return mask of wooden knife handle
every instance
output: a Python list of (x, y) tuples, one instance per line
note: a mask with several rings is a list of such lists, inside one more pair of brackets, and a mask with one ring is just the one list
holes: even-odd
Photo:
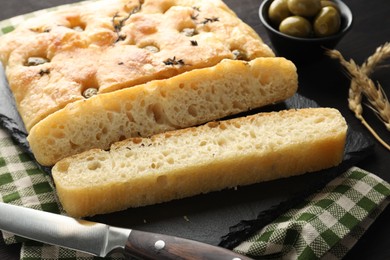
[(132, 230), (128, 238), (125, 248), (125, 255), (128, 257), (137, 257), (141, 259), (192, 259), (197, 260), (201, 259), (214, 260), (246, 260), (250, 258), (236, 253), (230, 250), (220, 247), (210, 245), (192, 240), (165, 235), (135, 230)]

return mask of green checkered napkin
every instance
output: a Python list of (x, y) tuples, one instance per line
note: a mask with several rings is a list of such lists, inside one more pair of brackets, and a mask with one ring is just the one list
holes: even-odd
[[(321, 192), (310, 197), (299, 207), (290, 210), (234, 249), (238, 252), (255, 258), (260, 257), (295, 259), (314, 259), (324, 257), (337, 259), (342, 258), (363, 234), (375, 219), (389, 203), (390, 185), (376, 176), (357, 168), (353, 168), (348, 171), (327, 185)], [(15, 144), (4, 130), (0, 129), (0, 201), (56, 213), (64, 214), (56, 196), (51, 178), (40, 170), (32, 160)], [(78, 259), (82, 260), (99, 259), (85, 254), (54, 246), (40, 244), (17, 237), (7, 233), (2, 233), (6, 244), (23, 243), (20, 259), (47, 259)], [(10, 32), (19, 24), (29, 18), (38, 16), (44, 13), (62, 8), (61, 6), (16, 17), (0, 22), (0, 35)]]
[[(295, 259), (314, 259), (326, 256), (330, 259), (340, 259), (347, 253), (387, 205), (390, 199), (390, 185), (378, 177), (358, 168), (352, 168), (328, 184), (324, 189), (308, 198), (298, 207), (290, 210), (265, 227), (252, 237), (235, 248), (235, 251), (255, 258), (260, 257)], [(52, 180), (48, 175), (38, 169), (35, 163), (12, 140), (4, 130), (0, 129), (0, 201), (47, 211), (63, 214), (54, 190)], [(22, 242), (21, 259), (81, 259), (85, 260), (98, 259), (85, 254), (55, 246), (45, 245), (29, 241), (4, 233), (3, 236), (7, 244)]]
[[(17, 205), (60, 214), (64, 214), (55, 192), (51, 177), (39, 169), (35, 163), (18, 145), (14, 143), (10, 136), (4, 130), (0, 128), (0, 201)], [(21, 251), (20, 259), (25, 260), (35, 260), (44, 259), (48, 260), (61, 259), (67, 260), (74, 259), (81, 260), (100, 259), (84, 253), (49, 245), (44, 245), (40, 243), (31, 241), (3, 232), (3, 237), (6, 244), (23, 243)], [(118, 255), (111, 257), (114, 259), (120, 259)]]
[[(21, 151), (21, 150), (4, 131), (0, 128), (0, 201), (17, 205), (21, 205), (32, 208), (57, 213), (61, 213), (57, 203), (53, 187), (47, 175), (43, 174), (31, 160), (29, 156)], [(20, 241), (18, 238), (8, 234), (3, 234), (6, 243), (16, 243)]]
[(341, 259), (364, 233), (376, 218), (390, 202), (390, 185), (375, 175), (354, 167), (332, 181), (319, 192), (311, 196), (295, 208), (289, 210), (247, 240), (236, 247), (234, 251), (254, 257), (285, 259)]

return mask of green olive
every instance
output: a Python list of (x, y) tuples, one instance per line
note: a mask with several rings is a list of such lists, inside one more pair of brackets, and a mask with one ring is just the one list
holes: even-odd
[(341, 20), (339, 12), (333, 7), (329, 6), (327, 6), (322, 8), (320, 12), (316, 17), (313, 24), (314, 30), (315, 35), (319, 37), (329, 36), (334, 34), (338, 32), (340, 29)]
[(29, 57), (27, 61), (27, 66), (36, 66), (41, 65), (45, 63), (49, 62), (49, 60), (45, 58), (39, 57)]
[(272, 22), (277, 25), (279, 25), (282, 20), (291, 15), (287, 5), (287, 0), (274, 0), (271, 4), (268, 11), (268, 16), (271, 21)]
[(295, 15), (306, 17), (311, 17), (317, 15), (321, 9), (321, 0), (288, 0), (287, 2), (289, 10)]
[(286, 18), (280, 23), (279, 30), (279, 31), (288, 35), (294, 36), (297, 37), (309, 37), (312, 31), (312, 27), (310, 22), (305, 18), (300, 16), (290, 16)]
[(88, 99), (89, 98), (93, 96), (98, 94), (98, 90), (95, 88), (87, 88), (82, 94), (84, 97)]
[(337, 9), (338, 10), (339, 10), (339, 6), (333, 1), (329, 0), (321, 0), (321, 5), (322, 7), (331, 6)]

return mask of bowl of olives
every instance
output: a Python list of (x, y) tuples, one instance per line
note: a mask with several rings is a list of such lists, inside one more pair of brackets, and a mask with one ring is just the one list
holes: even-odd
[(260, 19), (266, 30), (273, 46), (278, 56), (283, 56), (297, 63), (306, 62), (317, 60), (323, 57), (326, 49), (333, 49), (350, 29), (352, 25), (353, 17), (350, 9), (340, 0), (264, 0), (261, 5), (259, 11)]

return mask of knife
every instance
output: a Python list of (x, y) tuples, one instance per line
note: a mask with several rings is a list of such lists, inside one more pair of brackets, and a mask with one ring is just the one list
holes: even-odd
[(147, 232), (111, 226), (104, 224), (78, 219), (56, 214), (4, 203), (0, 203), (0, 230), (6, 231), (25, 238), (49, 244), (84, 252), (95, 256), (106, 257), (115, 252), (122, 252), (126, 258), (151, 259), (209, 259), (244, 260), (251, 259), (227, 249), (192, 240), (166, 235)]

